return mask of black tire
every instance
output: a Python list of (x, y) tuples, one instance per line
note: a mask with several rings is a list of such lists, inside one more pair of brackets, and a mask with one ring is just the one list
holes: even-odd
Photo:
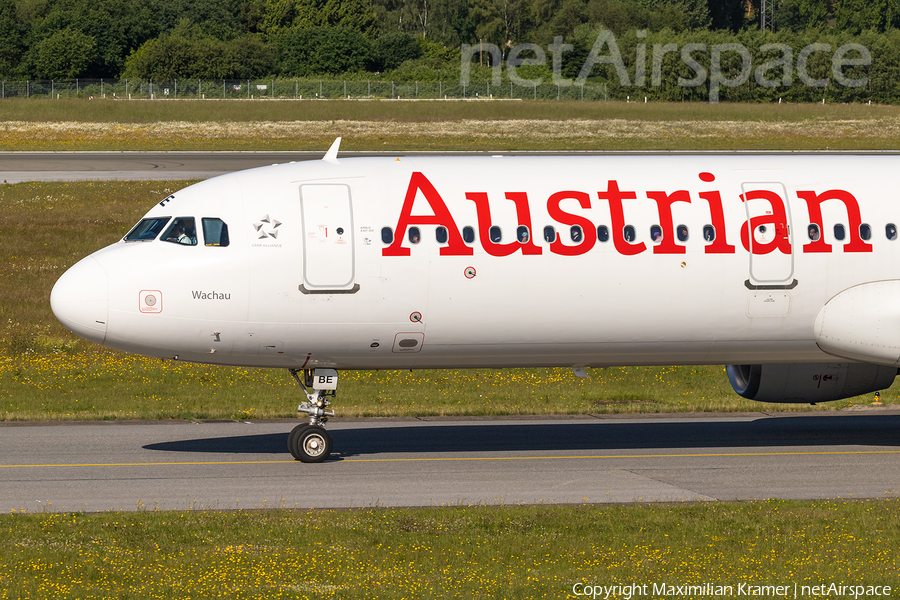
[(321, 426), (305, 425), (294, 429), (289, 436), (289, 449), (294, 458), (305, 463), (321, 463), (329, 457), (332, 449), (332, 439), (329, 433)]
[(288, 437), (287, 444), (288, 449), (292, 456), (297, 460), (301, 460), (301, 456), (298, 455), (296, 450), (298, 447), (297, 442), (297, 438), (306, 428), (310, 426), (308, 423), (304, 423), (295, 427), (290, 433)]

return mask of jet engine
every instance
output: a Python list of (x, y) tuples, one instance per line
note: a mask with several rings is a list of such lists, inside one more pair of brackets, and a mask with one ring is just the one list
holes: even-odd
[(862, 363), (827, 363), (823, 364), (774, 364), (752, 365), (727, 365), (726, 369), (731, 385), (738, 394), (749, 399), (762, 402), (813, 403), (837, 400), (885, 389), (891, 385), (898, 373), (898, 368)]

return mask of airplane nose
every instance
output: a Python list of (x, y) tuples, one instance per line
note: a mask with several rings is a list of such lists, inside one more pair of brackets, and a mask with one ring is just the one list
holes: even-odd
[(107, 274), (93, 257), (88, 257), (78, 262), (64, 273), (53, 287), (50, 298), (51, 308), (57, 319), (67, 328), (77, 335), (94, 342), (103, 344), (106, 336), (109, 294)]

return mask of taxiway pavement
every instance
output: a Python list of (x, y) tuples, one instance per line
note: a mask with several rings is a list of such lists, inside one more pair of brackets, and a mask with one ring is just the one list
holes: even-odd
[(333, 457), (321, 465), (294, 462), (286, 450), (287, 435), (297, 421), (259, 422), (129, 422), (0, 424), (0, 512), (85, 511), (177, 509), (322, 508), (496, 504), (667, 502), (723, 500), (873, 498), (892, 497), (900, 493), (900, 412), (882, 411), (859, 413), (780, 415), (616, 417), (469, 419), (332, 420), (328, 427), (335, 439)]
[[(324, 151), (175, 151), (169, 152), (135, 151), (85, 152), (0, 152), (0, 181), (7, 183), (18, 183), (26, 181), (90, 181), (113, 180), (186, 180), (205, 179), (241, 170), (277, 164), (322, 159)], [(443, 156), (485, 154), (481, 152), (370, 152), (351, 151), (339, 153), (341, 157)]]
[(325, 152), (124, 152), (0, 152), (0, 181), (11, 183), (30, 181), (141, 180), (182, 180), (205, 179), (235, 171), (293, 161), (321, 159)]
[[(319, 151), (120, 151), (95, 152), (87, 151), (55, 152), (48, 151), (0, 152), (0, 182), (15, 183), (27, 181), (138, 180), (185, 180), (204, 179), (240, 170), (294, 161), (317, 160), (323, 158), (326, 148)], [(628, 154), (657, 155), (697, 154), (697, 152), (673, 151), (634, 152), (612, 151), (569, 151), (551, 152), (547, 151), (457, 152), (423, 151), (396, 152), (392, 151), (340, 151), (340, 158), (375, 156), (385, 157), (402, 156), (512, 155), (559, 154), (584, 156)], [(748, 155), (773, 153), (768, 151), (742, 151), (733, 153)], [(896, 154), (896, 151), (866, 151), (867, 154)], [(842, 154), (838, 151), (822, 151), (815, 154)], [(709, 154), (728, 154), (728, 151), (714, 151)]]

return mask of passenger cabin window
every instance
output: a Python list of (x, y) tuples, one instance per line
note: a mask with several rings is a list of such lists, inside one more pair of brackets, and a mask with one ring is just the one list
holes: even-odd
[(624, 238), (626, 242), (631, 243), (635, 241), (636, 235), (635, 229), (632, 225), (628, 225), (623, 228), (623, 232)]
[(834, 236), (836, 240), (841, 241), (845, 239), (846, 234), (844, 225), (839, 224), (834, 225)]
[(502, 238), (502, 232), (499, 226), (492, 226), (489, 230), (490, 239), (492, 243), (497, 243), (501, 242)]
[(223, 247), (228, 246), (230, 242), (229, 237), (227, 224), (220, 219), (216, 218), (201, 218), (205, 246), (216, 246)]
[(677, 239), (682, 242), (686, 242), (689, 238), (689, 234), (687, 226), (682, 224), (683, 225), (678, 225), (677, 230)]
[(530, 236), (529, 231), (527, 226), (521, 225), (517, 229), (517, 240), (521, 243), (528, 243)]
[(609, 239), (609, 230), (607, 226), (600, 225), (602, 226), (598, 226), (597, 231), (598, 240), (601, 242), (607, 242)]
[(418, 244), (421, 239), (421, 233), (418, 227), (410, 227), (408, 231), (408, 238), (411, 244)]
[(168, 242), (185, 245), (189, 245), (193, 246), (197, 244), (197, 234), (195, 226), (195, 221), (193, 217), (176, 217), (161, 238)]
[(570, 238), (572, 242), (579, 243), (583, 238), (583, 232), (580, 226), (575, 225), (570, 228)]
[(443, 226), (437, 226), (435, 233), (436, 241), (440, 244), (444, 244), (448, 242), (448, 230)]
[(392, 229), (388, 227), (383, 227), (381, 231), (381, 239), (384, 244), (392, 244), (394, 237)]
[(659, 225), (652, 225), (650, 229), (651, 240), (655, 243), (661, 242), (663, 236), (661, 228)]
[(885, 232), (888, 240), (893, 241), (897, 240), (897, 228), (894, 224), (890, 223), (886, 225)]
[(811, 241), (818, 241), (820, 238), (820, 232), (819, 228), (817, 224), (810, 224), (808, 228), (808, 236)]
[(554, 227), (550, 226), (545, 226), (543, 231), (543, 235), (545, 242), (552, 243), (556, 241), (556, 233)]
[(468, 244), (474, 243), (475, 239), (475, 233), (474, 229), (470, 226), (463, 227), (462, 233), (464, 242)]
[(171, 218), (172, 217), (165, 217), (147, 218), (140, 221), (124, 238), (125, 241), (149, 241), (156, 238)]
[(871, 239), (871, 227), (867, 224), (861, 224), (859, 227), (859, 231), (861, 239), (867, 241)]
[(705, 225), (703, 229), (703, 237), (706, 242), (712, 242), (716, 239), (716, 234), (714, 226), (710, 225)]

